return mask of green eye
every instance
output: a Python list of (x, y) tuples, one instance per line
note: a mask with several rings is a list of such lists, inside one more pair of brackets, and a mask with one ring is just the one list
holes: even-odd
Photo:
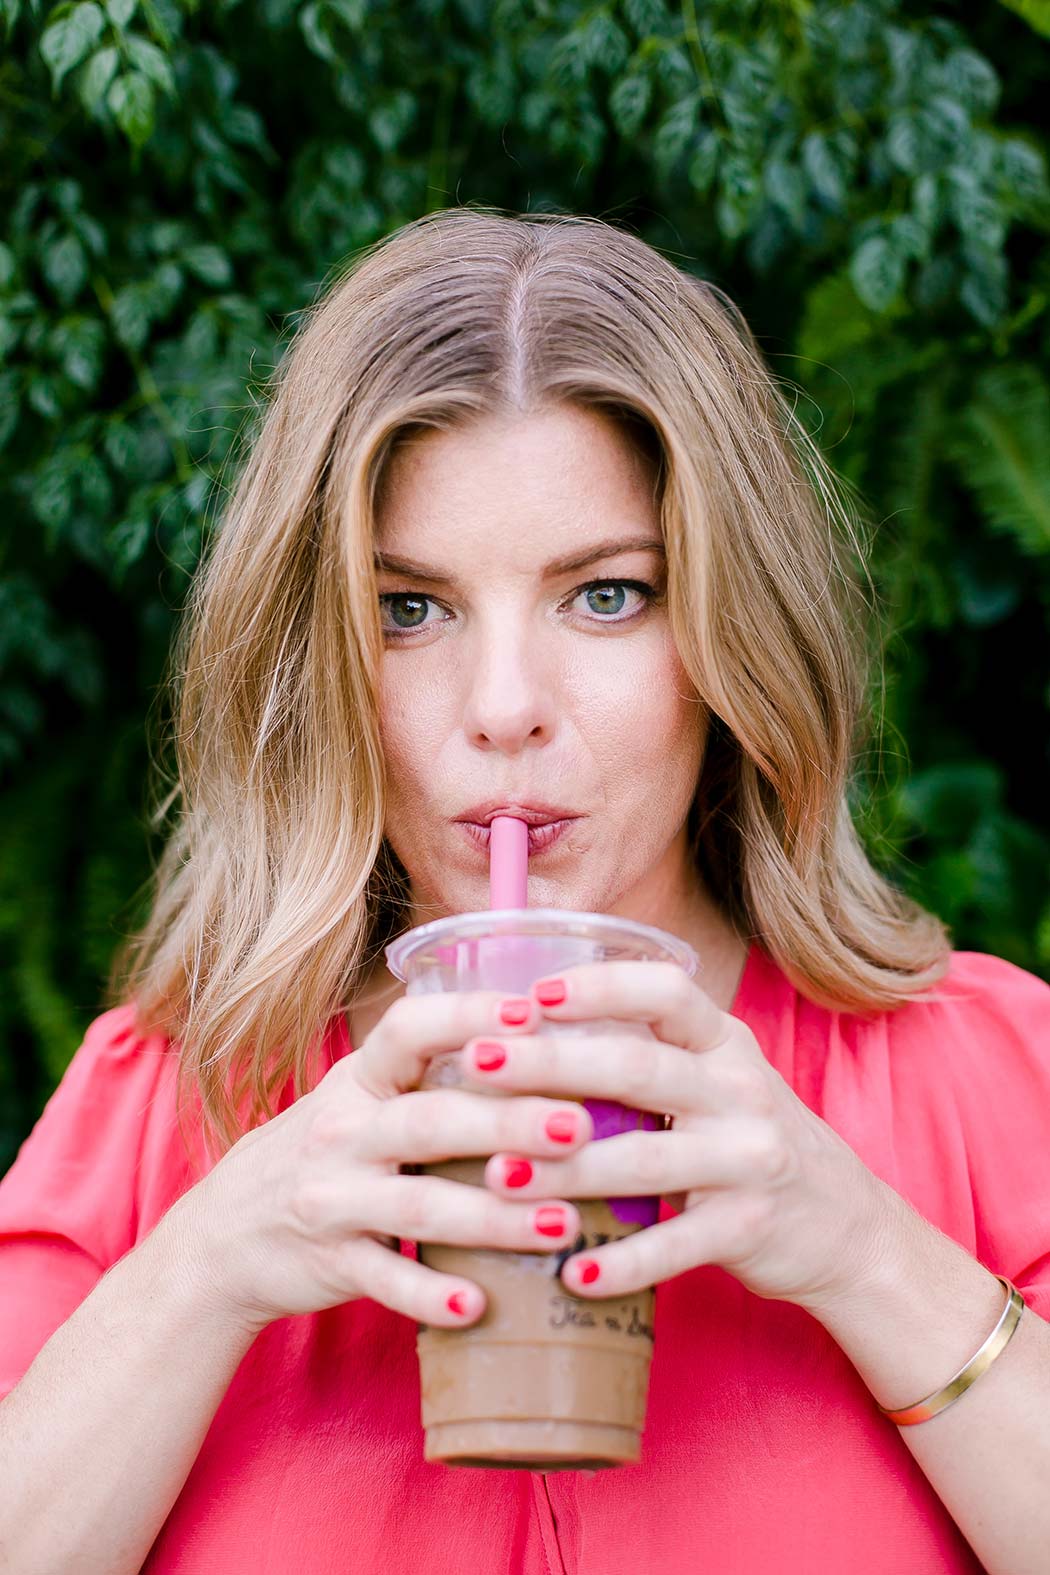
[(591, 604), (594, 611), (606, 613), (616, 613), (622, 610), (623, 601), (625, 597), (625, 588), (623, 582), (609, 582), (608, 584), (596, 586), (578, 594), (584, 594), (589, 598), (597, 598), (605, 600), (620, 598), (619, 604), (613, 607), (601, 606), (597, 601)]
[[(625, 624), (640, 616), (657, 595), (655, 588), (647, 583), (631, 579), (593, 580), (573, 591), (567, 599), (569, 605), (580, 596), (598, 599), (591, 602), (591, 612), (596, 615), (585, 621), (595, 624)], [(432, 597), (409, 591), (382, 593), (379, 598), (381, 607), (387, 607), (396, 618), (395, 608), (408, 609), (409, 622), (383, 626), (383, 632), (394, 642), (408, 638), (425, 629), (451, 620), (445, 619), (426, 621), (427, 604), (442, 605)], [(618, 616), (624, 606), (624, 590), (634, 590), (642, 599), (643, 605), (625, 616)], [(610, 599), (614, 605), (607, 605)]]
[(412, 595), (407, 591), (396, 591), (379, 597), (379, 605), (384, 606), (394, 621), (394, 630), (410, 630), (424, 627), (427, 616), (427, 606), (431, 599), (428, 595)]

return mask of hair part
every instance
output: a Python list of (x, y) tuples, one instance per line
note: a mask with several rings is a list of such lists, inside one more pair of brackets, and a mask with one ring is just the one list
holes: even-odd
[(808, 999), (862, 1014), (900, 1007), (943, 978), (951, 954), (945, 927), (870, 865), (846, 800), (855, 761), (873, 726), (865, 695), (878, 637), (858, 576), (865, 554), (860, 512), (850, 488), (833, 473), (765, 364), (742, 314), (717, 286), (682, 271), (637, 237), (596, 218), (463, 207), (426, 214), (365, 249), (304, 314), (275, 373), (222, 522), (196, 572), (169, 665), (175, 771), (160, 777), (155, 827), (178, 807), (152, 882), (149, 918), (116, 952), (107, 989), (111, 1003), (134, 999), (139, 1027), (178, 1042), (180, 1091), (192, 1091), (219, 1154), (273, 1110), (290, 1076), (295, 1099), (315, 1084), (318, 1041), (334, 1014), (344, 1010), (405, 921), (408, 877), (383, 836), (385, 792), (377, 697), (383, 645), (372, 556), (377, 496), (392, 455), (408, 433), (576, 402), (613, 416), (653, 462), (668, 563), (668, 614), (678, 651), (708, 717), (709, 737), (688, 824), (698, 875), (740, 935), (761, 944)]

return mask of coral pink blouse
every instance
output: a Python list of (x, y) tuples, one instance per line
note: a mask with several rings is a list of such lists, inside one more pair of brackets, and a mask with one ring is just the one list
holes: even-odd
[[(728, 1575), (849, 1570), (854, 1575), (953, 1575), (982, 1569), (892, 1423), (883, 1418), (847, 1357), (814, 1318), (792, 1304), (756, 1298), (721, 1268), (703, 1265), (657, 1287), (654, 1359), (641, 1463), (594, 1474), (488, 1470), (424, 1464), (414, 1322), (366, 1298), (319, 1314), (279, 1319), (258, 1337), (233, 1378), (191, 1471), (142, 1568), (154, 1575), (224, 1575), (228, 1572), (397, 1575), (689, 1575), (708, 1567)], [(865, 1019), (809, 1004), (755, 943), (731, 1010), (751, 1027), (770, 1062), (808, 1105), (846, 1139), (869, 1167), (987, 1266), (1013, 1279), (1039, 1317), (1050, 1318), (1050, 986), (1001, 958), (957, 951), (937, 999)], [(160, 1038), (135, 1036), (130, 1005), (98, 1016), (0, 1188), (0, 1395), (16, 1384), (43, 1345), (112, 1264), (143, 1238), (190, 1181), (173, 1121), (174, 1051)], [(352, 1050), (340, 1015), (323, 1035), (327, 1062)]]

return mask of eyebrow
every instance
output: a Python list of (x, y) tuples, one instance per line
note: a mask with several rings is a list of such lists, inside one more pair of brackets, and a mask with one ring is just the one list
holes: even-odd
[[(551, 561), (544, 570), (544, 578), (553, 578), (584, 567), (599, 560), (629, 551), (654, 551), (666, 556), (665, 544), (661, 538), (636, 537), (610, 539), (596, 544), (582, 554), (572, 554)], [(375, 550), (374, 563), (377, 570), (405, 574), (422, 582), (438, 585), (456, 585), (455, 577), (447, 575), (436, 567)]]

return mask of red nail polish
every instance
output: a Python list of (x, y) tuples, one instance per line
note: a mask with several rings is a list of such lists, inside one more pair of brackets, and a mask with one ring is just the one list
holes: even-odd
[(528, 1185), (533, 1177), (533, 1168), (530, 1162), (524, 1159), (508, 1159), (503, 1162), (503, 1183), (509, 1188), (518, 1188)]
[(561, 1143), (571, 1143), (575, 1138), (578, 1130), (576, 1117), (570, 1113), (559, 1112), (550, 1116), (545, 1123), (545, 1132), (551, 1140)]
[(566, 1213), (562, 1208), (551, 1206), (538, 1208), (533, 1218), (533, 1227), (537, 1232), (546, 1236), (556, 1237), (564, 1235), (566, 1230)]
[(560, 979), (552, 979), (536, 983), (533, 987), (537, 1001), (544, 1006), (555, 1006), (563, 1003), (566, 999), (567, 991), (564, 982)]
[(447, 1306), (452, 1313), (458, 1316), (465, 1316), (468, 1311), (464, 1292), (457, 1292), (450, 1295), (447, 1300)]
[(532, 1004), (525, 998), (511, 998), (501, 1003), (499, 1010), (499, 1017), (501, 1021), (509, 1026), (520, 1026), (528, 1019)]
[(480, 1070), (488, 1072), (496, 1070), (504, 1064), (507, 1058), (503, 1046), (494, 1041), (478, 1041), (474, 1048), (473, 1054), (476, 1067)]
[(578, 1266), (579, 1278), (583, 1284), (590, 1284), (597, 1280), (600, 1274), (600, 1266), (592, 1260), (580, 1260)]

